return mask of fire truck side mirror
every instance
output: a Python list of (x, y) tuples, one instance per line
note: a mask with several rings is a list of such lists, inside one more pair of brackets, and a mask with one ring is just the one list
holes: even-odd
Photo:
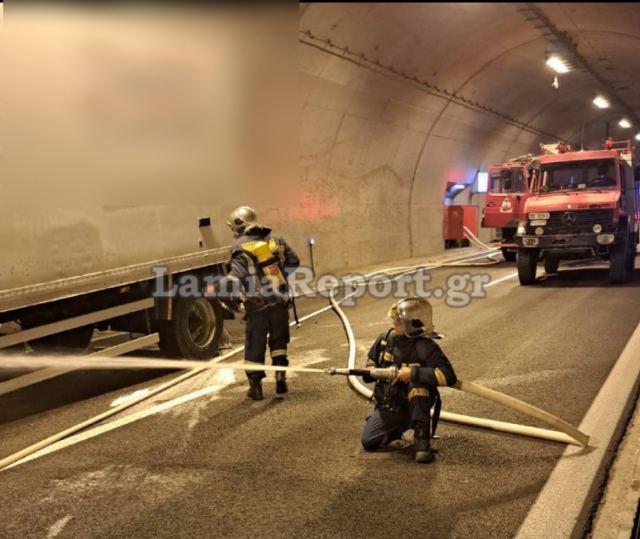
[(531, 161), (530, 165), (530, 169), (533, 171), (539, 171), (541, 168), (541, 164), (539, 160), (535, 159)]

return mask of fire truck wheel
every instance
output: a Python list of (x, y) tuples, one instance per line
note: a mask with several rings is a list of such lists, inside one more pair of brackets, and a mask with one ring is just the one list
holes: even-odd
[(514, 262), (516, 261), (517, 253), (516, 251), (507, 249), (508, 248), (502, 248), (501, 251), (505, 261), (510, 262)]
[(544, 259), (544, 263), (545, 273), (550, 274), (554, 274), (558, 272), (559, 263), (559, 259), (550, 257), (545, 257)]
[(625, 237), (624, 241), (620, 242), (612, 247), (610, 252), (609, 269), (609, 279), (611, 283), (623, 283), (627, 281), (628, 277), (629, 257), (628, 238)]
[(633, 242), (629, 249), (629, 252), (627, 260), (627, 270), (631, 277), (631, 274), (633, 274), (635, 268), (636, 250), (636, 246), (635, 242)]
[(521, 285), (530, 285), (535, 283), (537, 264), (539, 253), (539, 249), (528, 249), (520, 248), (517, 253), (517, 265), (519, 281)]
[(160, 322), (159, 327), (160, 340), (159, 345), (163, 354), (169, 357), (179, 357), (191, 359), (208, 359), (214, 357), (218, 350), (223, 328), (223, 311), (218, 301), (204, 298), (177, 298), (174, 303), (172, 320)]

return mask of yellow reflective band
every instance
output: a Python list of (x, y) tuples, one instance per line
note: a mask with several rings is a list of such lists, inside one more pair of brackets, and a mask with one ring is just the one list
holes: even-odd
[(387, 352), (385, 352), (383, 356), (384, 359), (387, 360), (393, 360), (393, 357), (391, 353)]
[(245, 357), (244, 362), (244, 363), (261, 364), (263, 364), (263, 362), (254, 360), (246, 359)]
[(419, 363), (403, 363), (404, 366), (411, 367), (419, 367), (422, 365)]
[(278, 349), (276, 350), (271, 350), (271, 355), (272, 359), (273, 357), (286, 356), (287, 354), (287, 350), (285, 349)]
[(416, 397), (428, 397), (430, 396), (429, 391), (425, 388), (414, 388), (409, 392), (408, 396), (409, 400), (410, 400)]
[(440, 386), (447, 386), (447, 381), (445, 376), (439, 368), (435, 368), (434, 370), (434, 374)]

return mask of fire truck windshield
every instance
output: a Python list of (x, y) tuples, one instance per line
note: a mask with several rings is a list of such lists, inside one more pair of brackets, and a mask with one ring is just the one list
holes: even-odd
[(543, 164), (542, 169), (542, 180), (539, 192), (548, 192), (592, 189), (599, 190), (617, 188), (615, 159), (600, 159), (598, 160), (590, 160)]

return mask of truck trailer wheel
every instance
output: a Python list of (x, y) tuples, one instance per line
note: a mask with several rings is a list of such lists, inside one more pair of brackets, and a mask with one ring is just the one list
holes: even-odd
[(505, 248), (501, 248), (501, 251), (505, 261), (510, 262), (516, 262), (517, 252), (513, 250)]
[(517, 253), (517, 267), (519, 280), (521, 285), (530, 285), (535, 283), (536, 277), (537, 262), (539, 255), (539, 249), (526, 249), (520, 248)]
[(616, 284), (626, 282), (628, 278), (629, 258), (628, 237), (625, 237), (624, 241), (614, 245), (611, 249), (609, 263), (609, 282)]
[(190, 359), (208, 359), (215, 356), (218, 350), (223, 327), (223, 311), (218, 301), (201, 298), (177, 298), (174, 303), (172, 320), (160, 322), (159, 329), (160, 340), (159, 345), (162, 353), (169, 357), (180, 357)]
[(559, 259), (550, 257), (545, 257), (544, 259), (544, 263), (545, 273), (548, 274), (554, 274), (558, 272), (559, 263)]

